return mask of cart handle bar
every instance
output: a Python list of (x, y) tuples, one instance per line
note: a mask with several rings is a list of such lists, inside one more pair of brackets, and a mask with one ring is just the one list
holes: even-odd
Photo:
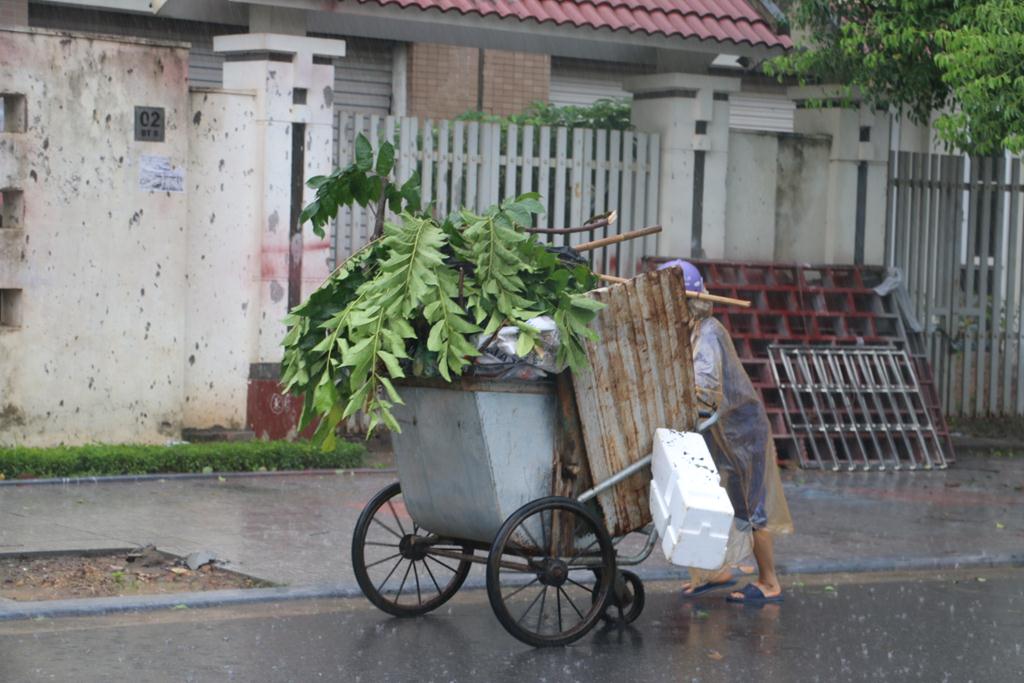
[[(631, 476), (642, 469), (650, 465), (654, 454), (649, 454), (640, 460), (630, 465), (603, 482), (581, 494), (576, 500), (580, 503), (584, 503), (592, 499), (602, 492), (612, 487)], [(703, 432), (715, 424), (720, 417), (717, 411), (698, 425), (696, 431)]]
[(700, 433), (704, 432), (718, 422), (719, 418), (719, 413), (716, 411), (706, 419), (697, 425), (696, 431)]
[(650, 464), (654, 454), (649, 454), (640, 460), (635, 462), (603, 482), (580, 495), (576, 500), (580, 503), (584, 503), (632, 475)]

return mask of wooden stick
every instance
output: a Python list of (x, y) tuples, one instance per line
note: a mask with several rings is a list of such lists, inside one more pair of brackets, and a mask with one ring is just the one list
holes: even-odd
[(715, 295), (708, 293), (702, 293), (687, 291), (685, 293), (687, 297), (711, 302), (748, 308), (752, 305), (750, 301)]
[(580, 244), (573, 246), (573, 249), (579, 252), (592, 250), (609, 245), (658, 233), (662, 231), (662, 226), (658, 225), (649, 227)]
[(584, 232), (598, 229), (609, 225), (608, 219), (602, 219), (593, 223), (577, 227), (561, 228), (526, 228), (525, 232), (533, 234), (568, 234), (580, 232)]
[(617, 219), (617, 211), (612, 211), (607, 215), (591, 222), (578, 227), (558, 228), (526, 228), (525, 232), (533, 234), (568, 234), (589, 231), (609, 226), (615, 223)]
[[(688, 297), (722, 304), (733, 305), (745, 308), (749, 308), (752, 302), (744, 300), (705, 293), (686, 291), (685, 294)], [(630, 281), (629, 279), (616, 276), (595, 273), (600, 280), (615, 284), (624, 284)]]

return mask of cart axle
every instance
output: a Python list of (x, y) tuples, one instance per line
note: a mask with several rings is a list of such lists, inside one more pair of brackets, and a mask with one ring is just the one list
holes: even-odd
[(557, 588), (561, 586), (567, 581), (569, 574), (569, 569), (567, 564), (563, 561), (556, 559), (549, 559), (544, 561), (541, 569), (538, 573), (538, 577), (541, 583), (548, 586)]
[(415, 561), (423, 560), (427, 556), (430, 545), (429, 541), (423, 537), (413, 534), (407, 534), (401, 540), (399, 546), (399, 551), (404, 559)]

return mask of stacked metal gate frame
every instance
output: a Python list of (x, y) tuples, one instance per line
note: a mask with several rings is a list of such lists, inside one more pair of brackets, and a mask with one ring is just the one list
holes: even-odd
[[(765, 405), (780, 460), (804, 462), (808, 456), (801, 452), (802, 441), (793, 438), (770, 366), (768, 347), (773, 344), (831, 347), (891, 346), (908, 351), (932, 421), (943, 445), (946, 461), (953, 462), (953, 452), (922, 336), (909, 331), (904, 324), (894, 293), (880, 295), (874, 290), (886, 277), (886, 268), (875, 266), (789, 264), (705, 260), (694, 260), (705, 276), (705, 283), (711, 293), (750, 300), (753, 308), (716, 307), (714, 314), (729, 331), (737, 353)], [(668, 258), (650, 257), (644, 262), (651, 269)]]
[(779, 389), (785, 417), (794, 439), (803, 441), (803, 448), (797, 448), (802, 467), (838, 470), (857, 470), (944, 469), (947, 465), (941, 441), (929, 414), (913, 364), (906, 351), (890, 347), (816, 347), (771, 345), (769, 351), (773, 376)]

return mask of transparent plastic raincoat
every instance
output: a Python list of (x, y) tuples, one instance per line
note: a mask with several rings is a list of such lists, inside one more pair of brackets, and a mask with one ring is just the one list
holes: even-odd
[[(691, 340), (697, 398), (702, 407), (717, 411), (720, 418), (704, 436), (735, 511), (735, 517), (724, 566), (735, 564), (751, 553), (753, 529), (765, 529), (773, 533), (788, 533), (792, 531), (792, 522), (783, 492), (767, 415), (759, 397), (737, 355), (728, 331), (711, 314), (711, 303), (693, 299), (688, 302), (691, 315)], [(709, 573), (691, 569), (691, 574), (698, 584), (707, 579)]]

